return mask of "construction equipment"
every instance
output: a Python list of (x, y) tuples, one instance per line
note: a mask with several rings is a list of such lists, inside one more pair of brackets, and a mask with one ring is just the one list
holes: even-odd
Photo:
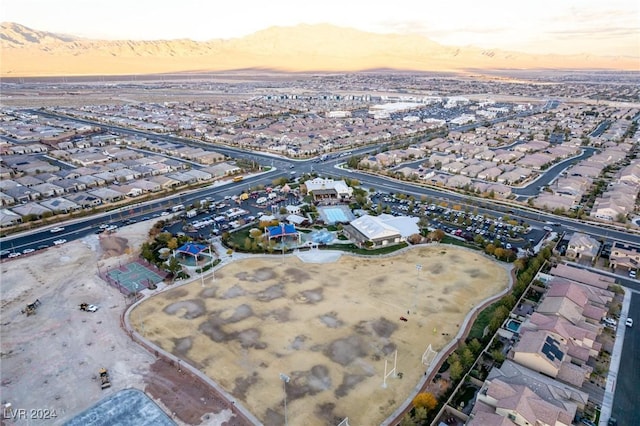
[(104, 389), (111, 387), (111, 384), (109, 376), (107, 369), (103, 368), (102, 367), (99, 371), (100, 378), (101, 384), (101, 388)]
[(42, 303), (37, 298), (36, 301), (30, 304), (27, 304), (25, 310), (24, 308), (21, 312), (26, 315), (29, 316), (36, 313), (36, 311), (37, 307)]

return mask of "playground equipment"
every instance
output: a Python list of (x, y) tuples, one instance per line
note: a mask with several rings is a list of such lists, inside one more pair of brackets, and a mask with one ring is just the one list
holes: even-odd
[(27, 315), (28, 316), (29, 316), (36, 313), (37, 308), (41, 303), (38, 298), (37, 300), (36, 298), (35, 302), (26, 305), (26, 308), (21, 311), (22, 313)]
[(111, 384), (109, 376), (107, 369), (103, 368), (102, 367), (99, 371), (100, 378), (101, 384), (101, 388), (104, 389), (111, 387)]

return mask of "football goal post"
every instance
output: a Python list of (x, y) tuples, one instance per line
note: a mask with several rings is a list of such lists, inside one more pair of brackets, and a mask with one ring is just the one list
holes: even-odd
[(387, 385), (386, 381), (387, 377), (396, 377), (397, 357), (397, 351), (396, 349), (394, 356), (394, 360), (393, 367), (389, 372), (388, 369), (388, 361), (389, 360), (385, 359), (385, 363), (383, 381), (382, 387), (386, 389)]

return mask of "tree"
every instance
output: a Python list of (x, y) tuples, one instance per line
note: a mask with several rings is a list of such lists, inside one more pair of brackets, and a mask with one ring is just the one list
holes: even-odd
[(497, 250), (495, 245), (490, 243), (485, 247), (485, 253), (489, 255), (494, 255), (495, 251)]
[(178, 246), (178, 242), (177, 238), (173, 237), (167, 243), (167, 247), (172, 250), (175, 250)]
[(503, 306), (506, 307), (509, 311), (515, 306), (516, 300), (515, 296), (512, 294), (507, 294), (501, 299), (499, 303)]
[(439, 241), (441, 241), (445, 236), (445, 232), (441, 229), (436, 229), (434, 232), (434, 240)]
[(495, 332), (502, 324), (509, 314), (509, 310), (503, 306), (499, 306), (494, 312), (494, 313), (489, 324), (489, 328), (491, 332)]
[(462, 351), (461, 356), (461, 360), (462, 364), (466, 370), (467, 369), (470, 368), (473, 364), (475, 360), (475, 356), (469, 348), (466, 348)]
[(437, 405), (437, 399), (432, 393), (428, 392), (424, 392), (416, 395), (412, 402), (415, 408), (424, 408), (428, 411), (433, 410)]
[(422, 239), (422, 236), (419, 234), (411, 234), (407, 239), (407, 241), (411, 244), (417, 244), (421, 243)]
[(408, 413), (404, 415), (401, 421), (400, 426), (415, 426), (418, 424), (417, 423), (411, 415), (412, 414)]
[(464, 369), (460, 361), (457, 361), (451, 364), (449, 373), (452, 380), (456, 381), (461, 378), (464, 372)]
[[(429, 223), (428, 219), (424, 216), (421, 216), (418, 221), (418, 227), (421, 229), (428, 227)], [(380, 207), (379, 205), (378, 207)]]
[(514, 261), (514, 266), (516, 270), (516, 274), (520, 271), (525, 269), (527, 265), (527, 259), (525, 258), (519, 258)]
[(496, 349), (491, 352), (491, 356), (497, 363), (501, 363), (504, 362), (505, 358), (504, 354), (500, 351), (501, 350)]
[(469, 347), (472, 352), (476, 355), (478, 355), (482, 349), (482, 344), (479, 342), (477, 338), (475, 338), (469, 343)]
[(175, 278), (176, 274), (182, 269), (182, 265), (180, 263), (175, 257), (176, 256), (171, 256), (169, 260), (166, 268), (171, 275)]

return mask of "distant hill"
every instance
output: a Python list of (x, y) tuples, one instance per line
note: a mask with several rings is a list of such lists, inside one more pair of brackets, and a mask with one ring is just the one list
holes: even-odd
[(638, 70), (638, 58), (579, 55), (533, 55), (523, 53), (465, 47), (444, 46), (418, 35), (382, 35), (328, 25), (300, 25), (293, 27), (273, 27), (241, 38), (200, 42), (185, 39), (145, 41), (117, 40), (94, 40), (34, 30), (15, 23), (2, 23), (0, 30), (0, 77), (96, 75), (117, 75), (204, 71), (218, 71), (255, 68), (294, 72), (320, 72), (361, 71), (375, 69), (387, 69), (411, 71), (452, 71), (468, 69), (528, 69), (539, 68), (562, 69), (599, 69)]

